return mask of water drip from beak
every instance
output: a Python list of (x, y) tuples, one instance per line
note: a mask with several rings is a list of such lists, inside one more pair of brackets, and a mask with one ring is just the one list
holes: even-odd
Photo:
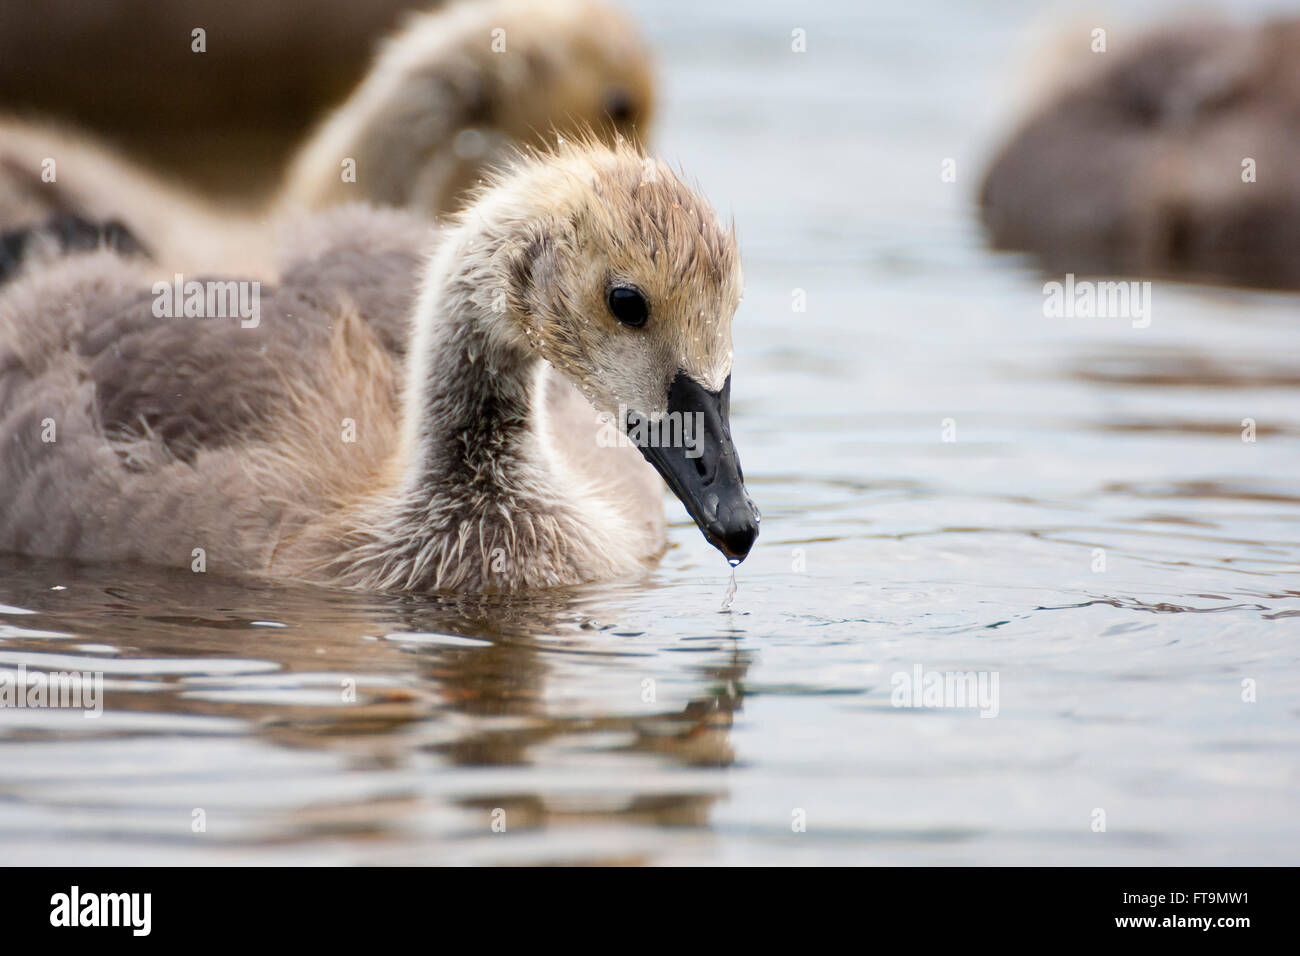
[(732, 560), (728, 562), (731, 564), (731, 574), (729, 584), (722, 604), (718, 613), (730, 612), (732, 607), (737, 590), (737, 586), (735, 568), (739, 561)]

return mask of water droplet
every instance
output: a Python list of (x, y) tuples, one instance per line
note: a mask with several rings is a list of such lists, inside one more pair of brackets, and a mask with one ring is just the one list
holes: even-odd
[(720, 608), (720, 612), (730, 612), (736, 593), (737, 589), (736, 578), (734, 568), (740, 562), (736, 559), (728, 559), (733, 569), (727, 591), (722, 604)]

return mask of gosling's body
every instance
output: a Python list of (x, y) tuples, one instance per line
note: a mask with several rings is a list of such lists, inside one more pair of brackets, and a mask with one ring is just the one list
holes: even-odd
[[(618, 447), (577, 385), (605, 410), (627, 402), (649, 409), (669, 365), (719, 389), (730, 370), (729, 321), (740, 288), (734, 246), (692, 194), (659, 165), (665, 183), (640, 184), (644, 159), (632, 151), (582, 147), (526, 162), (441, 233), (400, 212), (348, 206), (301, 222), (276, 286), (262, 288), (260, 324), (245, 329), (238, 318), (157, 318), (148, 274), (135, 261), (106, 252), (74, 257), (17, 278), (0, 299), (0, 550), (101, 561), (134, 561), (375, 589), (509, 590), (613, 578), (637, 570), (664, 549), (662, 483), (633, 447)], [(572, 304), (602, 268), (652, 270), (664, 281), (661, 330), (637, 337)], [(647, 362), (647, 393), (635, 366)]]
[(137, 164), (104, 142), (57, 124), (0, 118), (0, 234), (43, 229), (57, 217), (74, 216), (91, 223), (120, 222), (146, 249), (161, 274), (217, 269), (274, 279), (275, 223), (308, 211), (360, 200), (410, 209), (431, 218), (456, 210), (488, 168), (507, 159), (511, 149), (588, 129), (603, 137), (635, 136), (647, 125), (654, 98), (647, 51), (630, 21), (601, 0), (464, 0), (412, 17), (379, 50), (368, 76), (349, 98), (323, 121), (291, 159), (281, 188), (270, 199), (251, 195), (219, 204), (188, 192), (182, 185)]
[[(368, 536), (342, 502), (363, 502), (399, 480), (394, 451), (400, 446), (403, 373), (420, 267), (439, 241), (435, 232), (403, 216), (349, 207), (301, 222), (310, 258), (289, 261), (278, 284), (261, 288), (259, 326), (243, 329), (238, 318), (156, 318), (148, 273), (111, 252), (73, 258), (18, 280), (0, 301), (0, 485), (7, 489), (0, 513), (0, 550), (94, 561), (121, 560), (374, 587), (418, 584), (336, 566), (342, 536)], [(521, 574), (538, 586), (587, 578), (548, 562), (506, 567), (505, 557), (519, 554), (509, 535), (552, 537), (533, 551), (573, 554), (573, 568), (604, 565), (602, 577), (631, 569), (663, 547), (662, 483), (633, 447), (602, 447), (595, 410), (563, 379), (551, 373), (538, 378), (545, 395), (545, 447), (571, 470), (571, 485), (558, 488), (491, 485), (511, 499), (502, 524), (475, 514), (472, 485), (435, 488), (446, 532), (428, 554), (437, 554), (436, 588), (486, 588), (481, 562), (463, 560), (461, 547), (494, 549), (502, 582)], [(485, 452), (474, 466), (491, 471), (502, 453), (516, 453), (506, 420), (478, 418), (479, 433), (465, 438)], [(632, 545), (617, 562), (595, 549), (586, 521), (605, 497), (618, 502), (618, 513), (595, 512), (608, 530)], [(583, 482), (600, 490), (588, 498)]]

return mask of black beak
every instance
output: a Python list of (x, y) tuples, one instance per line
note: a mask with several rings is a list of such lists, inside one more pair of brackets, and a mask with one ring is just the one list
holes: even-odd
[(729, 429), (730, 376), (719, 392), (711, 392), (680, 371), (669, 387), (668, 414), (658, 423), (630, 411), (624, 424), (629, 436), (688, 510), (708, 541), (736, 565), (745, 559), (757, 537), (760, 514), (745, 489), (741, 468)]

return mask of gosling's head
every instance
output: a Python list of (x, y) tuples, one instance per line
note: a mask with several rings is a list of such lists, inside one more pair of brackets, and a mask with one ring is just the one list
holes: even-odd
[(305, 145), (291, 165), (283, 193), (288, 203), (312, 208), (357, 199), (405, 207), (434, 217), (460, 208), (487, 171), (523, 147), (543, 148), (586, 131), (606, 142), (644, 137), (653, 107), (653, 84), (648, 49), (634, 23), (604, 0), (461, 0), (409, 18), (401, 30), (383, 45), (367, 78)]
[(479, 52), (484, 83), (499, 90), (492, 118), (495, 128), (519, 145), (552, 147), (557, 136), (571, 138), (591, 132), (610, 145), (620, 138), (643, 142), (655, 103), (649, 50), (633, 21), (603, 0), (497, 0), (472, 7), (480, 18), (492, 24), (491, 43)]
[(533, 350), (574, 383), (597, 409), (627, 434), (680, 498), (709, 541), (734, 562), (744, 559), (757, 536), (759, 515), (747, 493), (728, 424), (732, 358), (731, 322), (740, 298), (743, 280), (733, 229), (722, 226), (709, 204), (679, 179), (669, 167), (623, 142), (611, 148), (586, 140), (516, 164), (463, 216), (466, 224), (483, 223), (496, 232), (493, 281), (505, 290), (503, 327), (519, 347)]

